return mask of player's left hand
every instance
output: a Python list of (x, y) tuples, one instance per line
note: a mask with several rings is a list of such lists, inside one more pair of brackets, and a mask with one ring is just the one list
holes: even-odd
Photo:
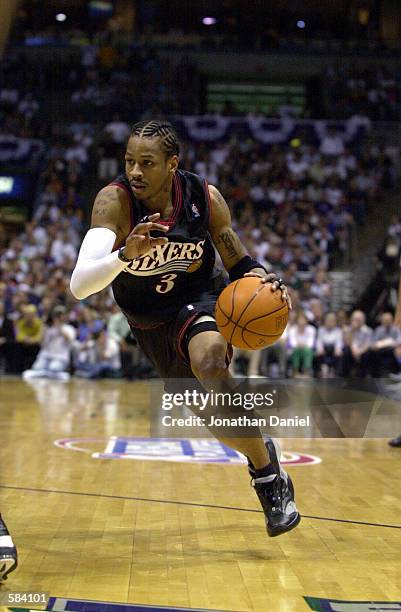
[(282, 297), (283, 301), (286, 301), (288, 306), (289, 310), (292, 310), (292, 304), (290, 296), (288, 290), (287, 286), (283, 283), (282, 279), (278, 277), (275, 273), (267, 273), (262, 269), (260, 269), (260, 272), (256, 269), (251, 271), (244, 274), (244, 277), (256, 277), (261, 278), (263, 282), (268, 283), (272, 283), (271, 290), (274, 292), (281, 289)]

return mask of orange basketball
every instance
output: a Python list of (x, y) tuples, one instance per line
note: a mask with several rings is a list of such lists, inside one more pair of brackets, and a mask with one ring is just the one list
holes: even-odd
[(229, 343), (239, 348), (251, 350), (261, 349), (272, 344), (277, 341), (285, 330), (288, 320), (288, 309), (287, 302), (282, 299), (281, 290), (271, 292), (271, 283), (263, 283), (260, 278), (252, 277), (245, 277), (231, 283), (220, 294), (216, 304), (215, 315), (217, 325), (220, 332)]

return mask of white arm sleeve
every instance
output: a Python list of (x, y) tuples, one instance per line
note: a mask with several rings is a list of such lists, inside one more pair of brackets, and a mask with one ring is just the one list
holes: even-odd
[(121, 261), (118, 257), (118, 251), (111, 252), (116, 239), (116, 235), (112, 230), (105, 228), (93, 228), (88, 231), (82, 243), (76, 264), (70, 282), (70, 289), (75, 298), (80, 299), (84, 299), (90, 295), (100, 291), (109, 285), (119, 273), (127, 267), (128, 263)]

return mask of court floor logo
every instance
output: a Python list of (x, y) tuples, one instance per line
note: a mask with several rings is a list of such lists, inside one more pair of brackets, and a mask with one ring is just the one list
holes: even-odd
[[(246, 457), (215, 439), (198, 439), (148, 438), (112, 436), (106, 441), (95, 438), (67, 438), (56, 440), (54, 444), (60, 448), (89, 453), (95, 459), (131, 459), (194, 463), (246, 464)], [(320, 458), (312, 455), (287, 451), (282, 453), (282, 463), (289, 465), (313, 465), (321, 462)], [(98, 450), (102, 445), (104, 450)]]
[(139, 604), (130, 604), (107, 602), (103, 602), (91, 600), (85, 600), (71, 599), (59, 597), (50, 597), (46, 610), (56, 612), (145, 612), (219, 612), (216, 610), (209, 610), (196, 608), (185, 608), (179, 607)]
[(401, 611), (401, 602), (360, 601), (352, 601), (334, 600), (309, 597), (304, 597), (305, 601), (314, 612), (370, 612)]

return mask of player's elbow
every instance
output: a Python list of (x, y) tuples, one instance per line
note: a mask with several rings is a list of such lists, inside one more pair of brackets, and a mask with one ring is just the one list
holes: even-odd
[(70, 290), (73, 296), (78, 300), (82, 300), (86, 298), (91, 294), (88, 292), (87, 287), (81, 280), (74, 270), (70, 282)]
[(71, 293), (75, 299), (80, 300), (82, 300), (89, 296), (85, 292), (82, 287), (78, 287), (74, 284), (70, 282), (70, 289)]

